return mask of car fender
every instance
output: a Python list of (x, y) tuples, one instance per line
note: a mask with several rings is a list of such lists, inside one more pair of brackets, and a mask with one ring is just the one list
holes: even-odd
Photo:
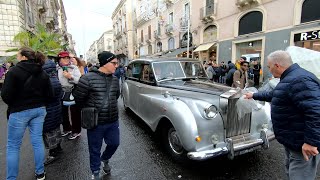
[[(122, 99), (123, 97), (126, 101), (127, 100), (129, 96), (129, 92), (127, 83), (125, 81), (124, 83), (122, 83), (121, 89), (121, 93)], [(125, 103), (124, 101), (123, 103)]]
[(171, 123), (178, 133), (178, 135), (183, 146), (187, 151), (193, 149), (195, 149), (196, 145), (196, 141), (195, 140), (198, 135), (198, 130), (196, 121), (194, 116), (192, 112), (187, 105), (182, 101), (176, 98), (169, 97), (166, 101), (168, 101), (163, 106), (162, 108), (164, 112), (163, 113), (163, 117), (168, 119)]

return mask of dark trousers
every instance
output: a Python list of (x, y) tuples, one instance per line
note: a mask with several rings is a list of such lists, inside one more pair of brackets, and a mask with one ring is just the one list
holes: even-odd
[[(117, 122), (107, 123), (102, 125), (98, 125), (96, 128), (88, 130), (87, 131), (88, 142), (90, 158), (90, 168), (93, 174), (94, 173), (101, 171), (100, 170), (101, 161), (108, 161), (112, 156), (114, 154), (118, 147), (120, 142), (119, 135), (119, 121), (115, 121)], [(101, 150), (103, 139), (107, 145), (104, 151), (101, 156)]]
[(254, 78), (254, 86), (259, 86), (259, 83), (260, 75), (255, 75)]
[[(62, 106), (62, 110), (63, 124), (63, 131), (72, 131), (72, 133), (80, 133), (81, 131), (81, 109), (76, 105), (71, 105), (73, 106)], [(70, 124), (69, 117), (68, 108), (70, 107), (70, 109), (71, 121), (72, 125)]]

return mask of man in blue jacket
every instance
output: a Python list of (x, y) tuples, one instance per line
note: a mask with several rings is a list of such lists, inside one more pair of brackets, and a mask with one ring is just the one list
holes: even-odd
[(279, 143), (284, 144), (286, 155), (286, 172), (290, 180), (314, 180), (316, 176), (317, 166), (319, 162), (320, 133), (320, 83), (318, 78), (313, 74), (300, 67), (298, 64), (293, 64), (291, 57), (286, 51), (275, 51), (269, 55), (267, 65), (272, 75), (276, 78), (280, 78), (280, 81), (273, 91), (268, 92), (248, 93), (244, 95), (249, 99), (252, 98), (258, 100), (267, 101), (271, 102), (271, 115), (275, 136)]

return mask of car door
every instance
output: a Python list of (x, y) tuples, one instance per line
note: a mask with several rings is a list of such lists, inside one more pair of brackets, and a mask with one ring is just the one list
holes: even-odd
[(152, 119), (153, 119), (155, 114), (154, 111), (159, 111), (159, 107), (156, 104), (154, 97), (155, 94), (160, 94), (158, 89), (159, 89), (156, 85), (155, 77), (151, 67), (151, 65), (148, 61), (143, 64), (143, 69), (142, 73), (141, 84), (142, 88), (140, 88), (139, 97), (139, 107), (140, 117), (149, 124)]
[(127, 98), (126, 96), (127, 106), (133, 111), (137, 114), (138, 114), (139, 108), (139, 101), (138, 94), (140, 93), (141, 85), (140, 79), (141, 77), (142, 67), (142, 63), (141, 61), (137, 61), (128, 65), (127, 70), (127, 78), (126, 82), (128, 90)]

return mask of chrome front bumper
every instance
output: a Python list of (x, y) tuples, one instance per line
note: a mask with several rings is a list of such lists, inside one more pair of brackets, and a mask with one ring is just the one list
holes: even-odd
[(187, 155), (189, 159), (196, 160), (204, 160), (219, 156), (221, 155), (228, 154), (228, 158), (233, 159), (236, 153), (237, 154), (244, 154), (248, 152), (250, 152), (260, 145), (265, 149), (269, 148), (269, 141), (273, 140), (275, 138), (274, 134), (269, 135), (267, 134), (267, 130), (261, 130), (260, 134), (260, 138), (252, 140), (242, 142), (235, 144), (234, 144), (232, 139), (227, 137), (226, 142), (226, 147), (221, 147), (210, 150), (201, 151), (197, 152), (189, 152)]

